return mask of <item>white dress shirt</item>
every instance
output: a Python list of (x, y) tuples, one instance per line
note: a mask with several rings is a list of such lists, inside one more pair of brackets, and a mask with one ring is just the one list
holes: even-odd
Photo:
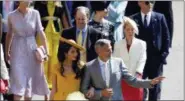
[[(151, 11), (147, 13), (147, 18), (146, 16), (147, 22), (147, 26), (149, 26), (151, 19), (151, 17), (152, 11)], [(142, 19), (143, 25), (144, 23), (144, 19), (145, 15), (142, 11), (141, 13)]]
[(106, 83), (107, 88), (109, 86), (110, 76), (109, 62), (109, 60), (105, 62), (103, 62), (98, 56), (98, 60), (100, 64), (101, 73), (104, 80)]

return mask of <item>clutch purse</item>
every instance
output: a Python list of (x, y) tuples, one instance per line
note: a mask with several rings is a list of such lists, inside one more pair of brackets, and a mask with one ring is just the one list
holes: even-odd
[(37, 60), (42, 62), (46, 59), (44, 58), (47, 58), (47, 54), (45, 48), (43, 46), (39, 46), (36, 50), (36, 52), (35, 52)]

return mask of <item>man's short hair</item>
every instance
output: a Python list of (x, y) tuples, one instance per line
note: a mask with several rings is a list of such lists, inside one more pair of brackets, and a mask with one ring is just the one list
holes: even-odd
[(76, 8), (74, 14), (75, 17), (78, 10), (82, 10), (80, 11), (84, 10), (88, 19), (90, 16), (90, 11), (87, 7), (83, 6), (80, 6)]
[(95, 45), (95, 49), (102, 47), (106, 45), (110, 45), (111, 44), (110, 40), (104, 39), (100, 39), (96, 41)]

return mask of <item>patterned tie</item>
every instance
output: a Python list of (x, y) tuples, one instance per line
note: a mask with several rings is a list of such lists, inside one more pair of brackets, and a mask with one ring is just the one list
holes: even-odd
[(144, 18), (144, 27), (147, 28), (147, 15), (145, 15)]
[(82, 39), (83, 41), (82, 34), (82, 30), (80, 30), (78, 35), (77, 42), (78, 44), (82, 46)]

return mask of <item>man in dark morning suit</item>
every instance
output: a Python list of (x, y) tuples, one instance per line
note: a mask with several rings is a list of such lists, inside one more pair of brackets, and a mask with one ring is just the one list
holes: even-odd
[[(170, 35), (170, 47), (172, 47), (173, 31), (173, 25), (174, 27), (173, 22), (174, 22), (173, 19), (173, 12), (172, 5), (172, 1), (155, 1), (153, 8), (153, 11), (164, 14), (164, 15), (166, 19), (167, 24), (169, 29)], [(140, 11), (140, 7), (138, 6), (137, 1), (128, 1), (128, 2), (125, 12), (125, 16), (130, 16), (134, 14), (139, 12)]]
[[(163, 74), (163, 65), (166, 64), (167, 64), (166, 59), (169, 53), (169, 49), (170, 41), (169, 31), (167, 25), (166, 20), (163, 14), (154, 12), (151, 10), (152, 6), (152, 3), (149, 1), (138, 1), (138, 5), (140, 6), (141, 10), (140, 12), (133, 15), (130, 17), (137, 23), (139, 30), (139, 35), (135, 37), (137, 37), (147, 42), (147, 58), (143, 73), (143, 79), (150, 78), (148, 79), (153, 79), (154, 77), (159, 76)], [(156, 85), (155, 85), (153, 89), (149, 89), (149, 100), (154, 101), (158, 100), (160, 99), (161, 91), (161, 83)]]
[[(101, 38), (103, 38), (103, 34), (100, 32), (89, 26), (88, 25), (89, 15), (90, 17), (89, 9), (83, 6), (80, 6), (76, 8), (75, 19), (76, 25), (71, 28), (67, 29), (62, 32), (62, 37), (69, 39), (73, 39), (74, 40), (79, 44), (83, 46), (86, 50), (85, 52), (81, 53), (81, 60), (85, 62), (87, 62), (95, 58), (96, 58), (97, 55), (94, 49), (94, 45), (96, 41), (97, 40)], [(61, 41), (59, 47), (60, 47), (62, 43)], [(60, 51), (59, 49), (58, 51)]]
[(164, 14), (164, 15), (166, 19), (170, 34), (170, 47), (172, 47), (172, 43), (173, 33), (173, 25), (174, 27), (173, 22), (173, 12), (172, 5), (172, 1), (155, 1), (154, 8), (153, 6), (153, 11), (158, 12)]

